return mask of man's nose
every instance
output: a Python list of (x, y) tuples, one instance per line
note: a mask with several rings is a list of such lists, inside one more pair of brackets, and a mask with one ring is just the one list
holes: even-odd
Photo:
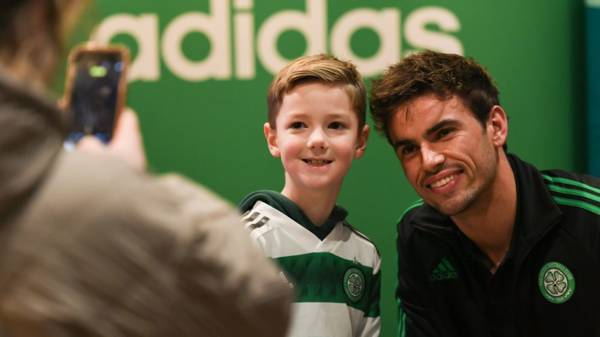
[(443, 154), (429, 145), (427, 144), (421, 144), (421, 151), (422, 161), (424, 168), (428, 171), (434, 171), (444, 162), (445, 158)]

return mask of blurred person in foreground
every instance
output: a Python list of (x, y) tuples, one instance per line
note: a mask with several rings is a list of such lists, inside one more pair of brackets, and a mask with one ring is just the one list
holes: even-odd
[(145, 160), (136, 117), (130, 112), (122, 114), (112, 144), (103, 149), (95, 139), (86, 139), (81, 146), (89, 151), (64, 152), (61, 147), (67, 128), (65, 115), (46, 97), (44, 90), (60, 57), (66, 28), (83, 2), (74, 0), (4, 0), (0, 6), (0, 181), (0, 336), (179, 336), (281, 336), (285, 334), (289, 314), (290, 288), (282, 282), (277, 270), (254, 246), (240, 224), (238, 215), (228, 204), (210, 192), (178, 176), (156, 178), (143, 173)]

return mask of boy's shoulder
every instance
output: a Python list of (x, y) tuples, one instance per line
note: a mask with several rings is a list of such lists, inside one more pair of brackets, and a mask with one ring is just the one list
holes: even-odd
[(279, 198), (279, 193), (269, 190), (259, 190), (252, 192), (247, 195), (242, 199), (238, 205), (240, 212), (244, 214), (248, 212), (253, 209), (255, 205), (258, 201), (262, 201), (268, 204), (275, 202), (275, 200)]
[(371, 269), (370, 273), (375, 274), (379, 273), (381, 266), (381, 255), (375, 243), (364, 234), (359, 231), (346, 220), (338, 224), (338, 227), (332, 238), (335, 243), (335, 248), (329, 251), (335, 255), (339, 256), (343, 259), (352, 263), (358, 263), (363, 266)]
[(359, 231), (352, 225), (347, 221), (343, 221), (342, 226), (351, 233), (353, 240), (357, 244), (362, 247), (367, 249), (372, 250), (379, 256), (380, 256), (379, 250), (378, 250), (377, 246), (374, 241), (370, 239), (367, 235)]
[(288, 210), (290, 201), (277, 192), (269, 190), (259, 190), (249, 194), (241, 200), (238, 206), (242, 215), (242, 219), (246, 229), (250, 231), (252, 236), (256, 239), (263, 236), (267, 233), (282, 226), (287, 227), (291, 227), (296, 226), (293, 219), (290, 215)]

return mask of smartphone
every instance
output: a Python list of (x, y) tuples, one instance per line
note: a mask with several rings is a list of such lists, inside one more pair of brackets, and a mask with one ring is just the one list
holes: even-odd
[(70, 130), (65, 143), (66, 147), (75, 145), (81, 138), (87, 135), (93, 135), (105, 144), (109, 142), (112, 138), (116, 122), (125, 104), (127, 84), (127, 70), (129, 63), (129, 52), (125, 47), (117, 46), (106, 46), (82, 45), (73, 49), (69, 54), (65, 90), (65, 106), (71, 121)]

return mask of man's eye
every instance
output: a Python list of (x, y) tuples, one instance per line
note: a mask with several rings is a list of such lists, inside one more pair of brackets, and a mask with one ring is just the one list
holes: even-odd
[(441, 139), (447, 136), (452, 133), (453, 130), (448, 128), (449, 129), (442, 129), (438, 131), (437, 136), (438, 139)]
[(289, 127), (293, 129), (298, 129), (306, 127), (304, 126), (306, 125), (302, 122), (292, 122)]
[(408, 144), (403, 146), (399, 149), (402, 156), (406, 156), (411, 154), (415, 152), (417, 148), (415, 145)]
[(346, 128), (345, 124), (344, 124), (340, 122), (333, 122), (329, 124), (329, 128), (339, 130), (344, 129)]

